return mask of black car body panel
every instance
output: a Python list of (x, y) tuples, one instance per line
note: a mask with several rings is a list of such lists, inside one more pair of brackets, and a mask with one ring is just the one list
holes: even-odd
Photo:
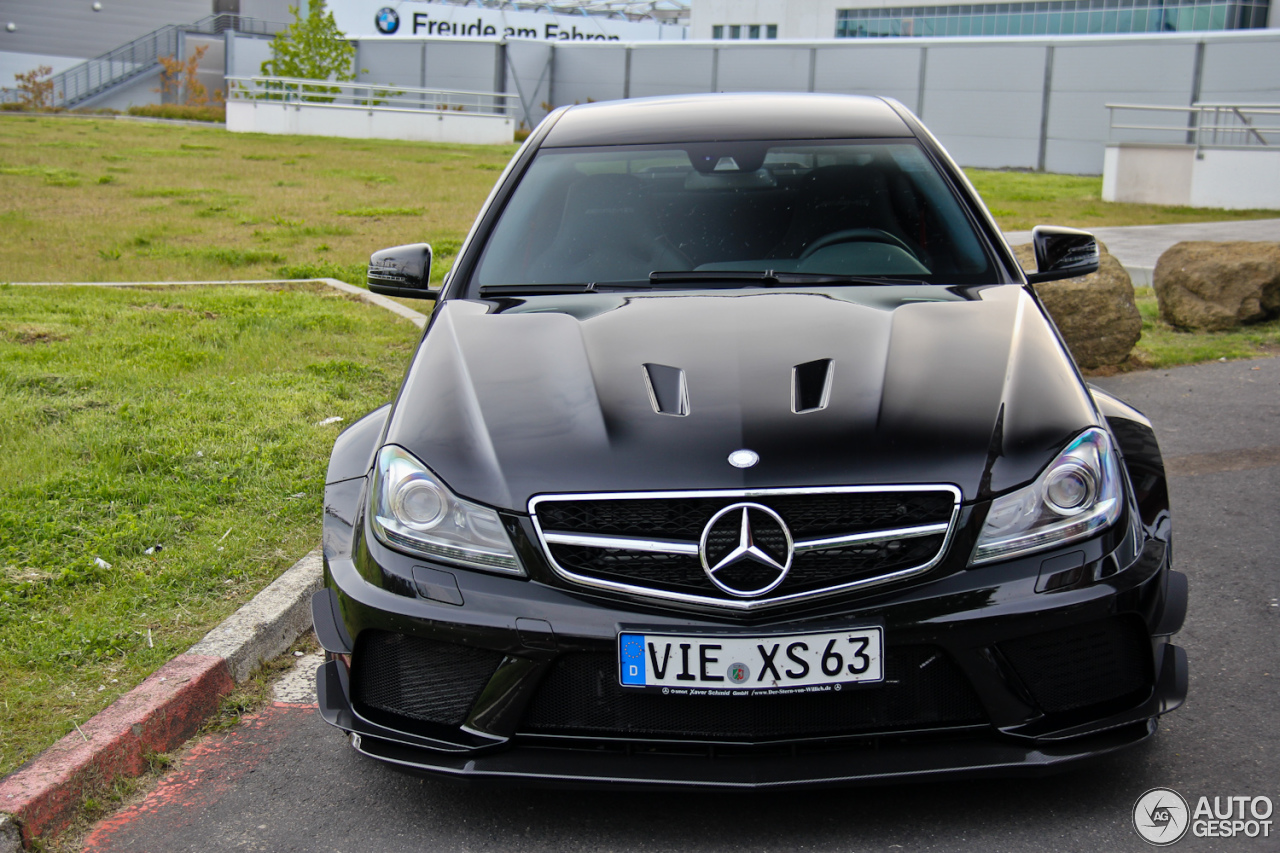
[(637, 99), (621, 111), (616, 103), (590, 104), (564, 112), (549, 130), (540, 147), (561, 148), (592, 145), (664, 143), (674, 141), (694, 143), (774, 138), (783, 127), (788, 139), (903, 138), (914, 136), (909, 126), (888, 102), (878, 99), (851, 100), (845, 96), (744, 93), (709, 99), (703, 96)]
[[(1023, 287), (1010, 285), (981, 288), (846, 288), (820, 292), (699, 293), (595, 295), (506, 299), (486, 304), (457, 300), (442, 304), (408, 376), (385, 441), (411, 449), (432, 447), (435, 471), (457, 492), (492, 507), (521, 511), (537, 493), (704, 488), (743, 489), (864, 483), (956, 483), (969, 502), (1028, 482), (1044, 464), (1046, 454), (1097, 420), (1092, 402), (1073, 377), (1068, 356)], [(687, 376), (688, 416), (656, 416), (646, 389), (643, 364), (675, 366)], [(831, 359), (830, 401), (822, 410), (798, 413), (793, 410), (792, 368), (821, 359)], [(749, 446), (770, 463), (742, 470), (723, 464), (730, 451)]]
[[(1168, 638), (1181, 627), (1187, 604), (1186, 578), (1171, 570), (1170, 512), (1162, 459), (1149, 421), (1125, 403), (1084, 384), (1059, 336), (963, 175), (909, 112), (888, 101), (831, 96), (700, 96), (587, 106), (554, 112), (517, 155), (476, 220), (396, 399), (342, 433), (330, 463), (324, 516), (325, 589), (312, 600), (317, 634), (331, 658), (317, 674), (321, 713), (366, 754), (401, 768), (465, 779), (511, 778), (574, 785), (665, 785), (724, 788), (849, 784), (899, 779), (1047, 772), (1139, 742), (1186, 696), (1187, 658)], [(505, 211), (544, 150), (607, 161), (613, 146), (682, 146), (691, 158), (712, 151), (702, 172), (669, 180), (670, 167), (596, 186), (716, 188), (718, 203), (783, 197), (802, 215), (806, 176), (844, 174), (790, 152), (767, 169), (749, 160), (754, 150), (706, 146), (775, 138), (779, 125), (760, 116), (787, 116), (789, 139), (834, 141), (827, 157), (892, 167), (881, 141), (918, 147), (958, 205), (948, 228), (967, 227), (982, 244), (962, 282), (770, 281), (735, 283), (697, 270), (726, 268), (676, 239), (652, 256), (691, 258), (689, 281), (553, 284), (531, 276), (530, 293), (483, 296), (484, 265)], [(622, 634), (765, 640), (873, 627), (883, 639), (883, 678), (867, 683), (715, 696), (632, 688), (619, 682)], [(1001, 512), (1039, 485), (1089, 435), (1119, 461), (1107, 522), (1062, 539), (980, 557)], [(420, 463), (433, 501), (485, 522), (510, 553), (488, 567), (390, 531), (389, 466)], [(712, 589), (712, 527), (724, 512), (741, 512), (743, 550), (756, 534), (750, 514), (781, 508), (787, 546), (763, 545), (756, 562), (818, 579), (770, 592)], [(839, 231), (831, 257), (908, 256), (924, 264), (944, 241), (938, 218)], [(804, 533), (802, 516), (818, 511), (876, 516), (847, 535)], [(579, 508), (587, 519), (614, 518), (599, 537), (560, 530)], [(827, 578), (805, 548), (860, 567)], [(648, 200), (630, 195), (598, 216), (633, 216)], [(668, 533), (641, 537), (631, 528), (649, 523)], [(808, 236), (801, 260), (827, 247)], [(933, 511), (914, 506), (917, 495), (933, 495)]]

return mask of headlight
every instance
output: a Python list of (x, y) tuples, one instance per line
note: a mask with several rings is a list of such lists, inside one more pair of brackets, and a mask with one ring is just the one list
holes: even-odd
[(1032, 484), (994, 500), (978, 538), (970, 561), (971, 565), (1014, 557), (1088, 537), (1110, 525), (1119, 517), (1123, 501), (1119, 468), (1108, 433), (1098, 428), (1091, 428), (1080, 435), (1058, 456)]
[(378, 456), (370, 503), (370, 515), (376, 536), (385, 545), (469, 568), (520, 574), (524, 572), (498, 515), (494, 510), (454, 496), (443, 483), (414, 457), (399, 447), (389, 445), (382, 448)]

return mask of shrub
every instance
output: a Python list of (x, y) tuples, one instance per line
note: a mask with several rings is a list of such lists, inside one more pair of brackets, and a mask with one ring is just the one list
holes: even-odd
[(18, 84), (16, 88), (19, 108), (27, 110), (48, 110), (54, 107), (54, 84), (52, 78), (52, 66), (42, 65), (30, 71), (14, 75)]
[(129, 107), (127, 114), (137, 116), (181, 120), (189, 120), (211, 122), (226, 122), (226, 111), (225, 106), (202, 106), (183, 104), (153, 104)]

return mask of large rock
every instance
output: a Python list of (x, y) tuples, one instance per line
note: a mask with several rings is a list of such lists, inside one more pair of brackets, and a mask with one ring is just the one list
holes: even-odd
[(1166, 250), (1159, 258), (1152, 278), (1163, 320), (1176, 327), (1201, 331), (1223, 331), (1248, 323), (1262, 321), (1280, 315), (1280, 243), (1264, 242), (1180, 242)]
[[(1126, 359), (1141, 335), (1142, 319), (1135, 302), (1134, 289), (1128, 271), (1099, 243), (1100, 260), (1099, 271), (1085, 276), (1038, 284), (1034, 287), (1060, 331), (1080, 368), (1090, 369), (1119, 364)], [(1026, 270), (1035, 272), (1036, 266), (1032, 244), (1013, 247), (1016, 257)]]

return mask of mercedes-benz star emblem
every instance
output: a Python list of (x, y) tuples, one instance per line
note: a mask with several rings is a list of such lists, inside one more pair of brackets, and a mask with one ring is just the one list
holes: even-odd
[(772, 509), (756, 503), (736, 503), (719, 510), (706, 525), (701, 536), (699, 554), (703, 569), (713, 584), (726, 593), (739, 597), (756, 597), (775, 589), (785, 578), (791, 566), (793, 557), (793, 542), (790, 532), (782, 518)]

